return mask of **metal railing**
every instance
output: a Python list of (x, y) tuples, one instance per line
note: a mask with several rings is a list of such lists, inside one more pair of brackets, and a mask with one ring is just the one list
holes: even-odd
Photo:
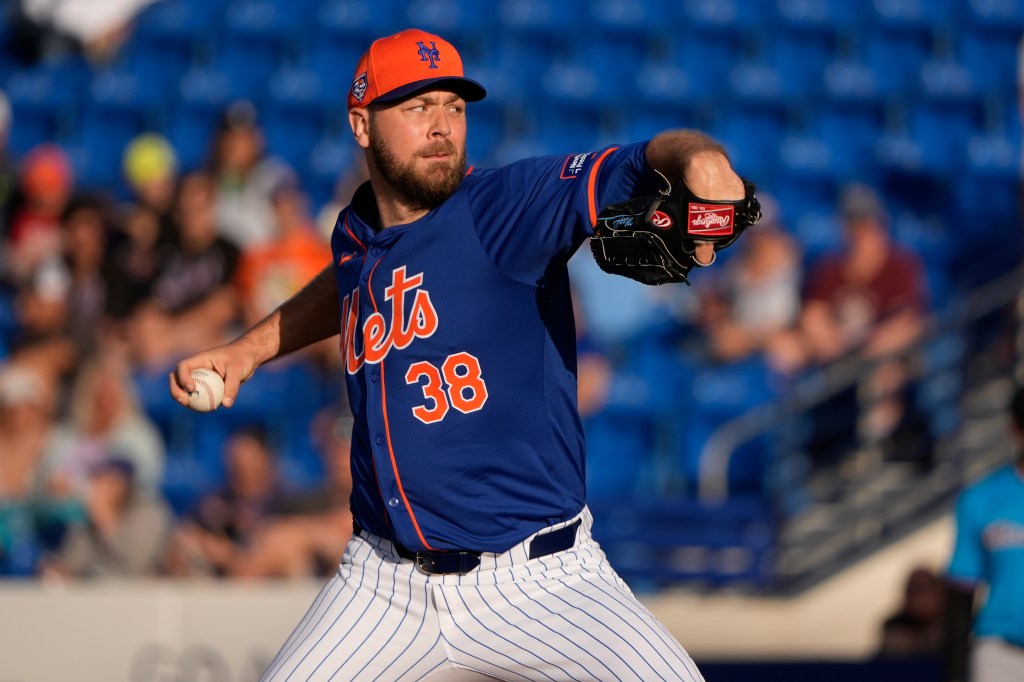
[[(856, 385), (860, 377), (878, 363), (898, 359), (906, 359), (914, 369), (914, 379), (951, 368), (936, 366), (927, 352), (938, 344), (954, 341), (972, 325), (987, 316), (1018, 301), (1024, 287), (1024, 267), (1010, 273), (976, 290), (952, 303), (945, 311), (934, 316), (918, 341), (895, 355), (867, 360), (858, 356), (847, 357), (802, 379), (777, 401), (759, 406), (723, 424), (711, 434), (702, 449), (699, 460), (698, 495), (702, 502), (711, 505), (721, 502), (729, 493), (728, 473), (730, 461), (738, 448), (756, 438), (768, 435), (780, 425), (837, 394)], [(793, 453), (776, 452), (776, 458), (784, 458)], [(973, 377), (966, 380), (980, 381), (991, 377)], [(957, 359), (945, 357), (943, 361), (953, 361)]]

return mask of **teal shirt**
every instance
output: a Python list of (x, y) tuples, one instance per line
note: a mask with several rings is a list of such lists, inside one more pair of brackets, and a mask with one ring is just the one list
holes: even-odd
[(978, 637), (993, 636), (1024, 646), (1024, 478), (1014, 464), (1001, 468), (964, 491), (956, 505), (956, 543), (948, 571), (949, 578), (956, 582), (972, 585), (984, 582), (988, 587), (988, 597), (976, 620), (973, 633)]

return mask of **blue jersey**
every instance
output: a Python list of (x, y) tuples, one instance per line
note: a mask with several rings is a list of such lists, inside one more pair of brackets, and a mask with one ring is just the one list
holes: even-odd
[(1024, 478), (1016, 466), (1008, 466), (1000, 469), (967, 489), (958, 501), (956, 509), (956, 544), (947, 574), (951, 580), (972, 585), (982, 582), (988, 586), (988, 597), (978, 616), (974, 629), (975, 636), (993, 636), (1024, 645)]
[(593, 230), (599, 208), (658, 184), (644, 160), (644, 143), (592, 153), (528, 159), (494, 170), (470, 170), (453, 196), (416, 222), (374, 231), (376, 207), (369, 182), (363, 185), (340, 215), (332, 239), (342, 324), (341, 335), (349, 401), (355, 418), (352, 447), (353, 517), (370, 532), (399, 542), (412, 550), (453, 549), (503, 552), (537, 530), (577, 516), (585, 501), (584, 439), (576, 404), (575, 334), (566, 262)]

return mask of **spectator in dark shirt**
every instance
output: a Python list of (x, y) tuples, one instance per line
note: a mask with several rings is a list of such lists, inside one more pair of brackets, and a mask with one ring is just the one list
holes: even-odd
[(179, 576), (212, 575), (229, 576), (240, 555), (254, 543), (258, 532), (272, 515), (279, 510), (284, 498), (279, 482), (274, 457), (266, 442), (264, 434), (258, 429), (245, 429), (231, 436), (223, 450), (227, 479), (223, 489), (201, 498), (194, 510), (175, 532), (165, 562), (168, 573)]
[(281, 500), (275, 512), (254, 534), (252, 542), (236, 551), (227, 571), (234, 577), (248, 578), (328, 576), (336, 570), (346, 544), (352, 533), (352, 518), (349, 506), (351, 490), (350, 450), (352, 423), (351, 417), (336, 417), (337, 408), (332, 406), (320, 413), (313, 423), (325, 469), (323, 483), (315, 489), (290, 495)]
[(200, 347), (223, 342), (230, 326), (237, 318), (237, 295), (232, 283), (239, 256), (238, 247), (219, 235), (214, 205), (215, 189), (212, 177), (203, 172), (193, 172), (181, 180), (175, 211), (177, 230), (176, 241), (161, 248), (159, 271), (152, 283), (151, 300), (137, 309), (132, 325), (133, 347), (140, 361), (152, 366), (159, 366), (184, 353)]
[(834, 460), (855, 444), (882, 446), (886, 457), (922, 461), (930, 455), (930, 443), (919, 422), (921, 417), (913, 409), (907, 352), (920, 336), (926, 320), (927, 298), (925, 272), (918, 256), (896, 244), (891, 237), (888, 214), (874, 190), (854, 184), (843, 192), (840, 207), (847, 247), (840, 253), (824, 257), (813, 265), (808, 279), (799, 326), (804, 364), (822, 365), (854, 354), (867, 364), (859, 373), (859, 383), (839, 393), (820, 406), (809, 448), (817, 460)]

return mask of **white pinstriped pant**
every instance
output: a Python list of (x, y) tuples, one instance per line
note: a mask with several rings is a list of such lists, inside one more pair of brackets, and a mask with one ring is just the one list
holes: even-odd
[[(390, 542), (375, 536), (354, 536), (348, 545), (336, 576), (328, 582), (262, 677), (262, 682), (429, 680), (433, 682), (495, 679), (513, 681), (704, 681), (687, 652), (635, 597), (609, 564), (591, 534), (592, 516), (584, 507), (575, 548), (529, 561), (529, 538), (503, 554), (483, 554), (481, 566), (468, 574), (426, 575), (416, 569), (413, 562), (399, 558)], [(541, 532), (569, 525), (570, 520)]]

